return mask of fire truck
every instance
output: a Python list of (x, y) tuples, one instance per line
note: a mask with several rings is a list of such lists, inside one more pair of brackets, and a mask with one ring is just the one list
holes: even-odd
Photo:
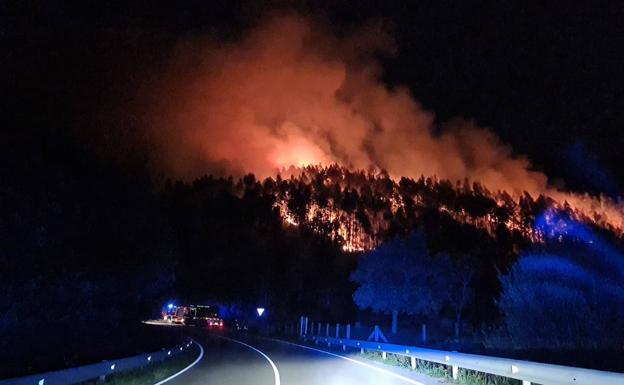
[(170, 323), (183, 324), (185, 316), (191, 312), (191, 306), (169, 306), (165, 312), (163, 312), (163, 320)]
[(171, 323), (180, 324), (188, 326), (196, 326), (212, 328), (223, 328), (223, 319), (219, 317), (219, 310), (217, 306), (201, 305), (190, 305), (188, 306), (174, 306), (168, 307), (166, 311), (163, 312), (163, 320)]
[(189, 312), (185, 314), (184, 319), (184, 324), (188, 326), (195, 326), (213, 328), (223, 328), (223, 320), (219, 316), (219, 310), (216, 306), (200, 305), (195, 306), (189, 306)]

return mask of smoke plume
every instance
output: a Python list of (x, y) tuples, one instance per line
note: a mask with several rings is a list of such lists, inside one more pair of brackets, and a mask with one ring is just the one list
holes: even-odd
[(514, 156), (493, 132), (464, 121), (453, 122), (440, 133), (434, 128), (434, 114), (424, 109), (404, 87), (389, 88), (380, 79), (380, 68), (373, 55), (394, 51), (392, 41), (379, 25), (365, 28), (348, 36), (336, 37), (320, 24), (295, 15), (281, 15), (265, 21), (236, 43), (199, 39), (180, 43), (162, 81), (150, 93), (147, 136), (158, 153), (159, 166), (167, 174), (186, 179), (217, 171), (231, 173), (252, 172), (259, 176), (275, 175), (276, 170), (294, 166), (335, 163), (358, 169), (383, 168), (393, 177), (435, 176), (453, 181), (464, 180), (478, 181), (492, 191), (503, 190), (516, 195), (526, 191), (534, 196), (544, 193), (587, 209), (592, 216), (597, 209), (602, 215), (609, 215), (622, 227), (621, 211), (610, 204), (549, 189), (546, 175), (531, 170), (530, 162), (524, 157)]

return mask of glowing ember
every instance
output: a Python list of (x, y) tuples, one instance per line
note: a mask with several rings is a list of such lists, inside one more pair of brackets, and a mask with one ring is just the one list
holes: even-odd
[[(542, 230), (535, 227), (534, 207), (541, 207), (546, 222), (551, 221), (555, 211), (565, 212), (574, 219), (614, 231), (619, 236), (623, 236), (622, 230), (613, 230), (608, 223), (594, 217), (586, 216), (583, 211), (552, 199), (535, 200), (527, 196), (511, 196), (505, 193), (493, 194), (482, 188), (467, 187), (455, 188), (448, 192), (451, 196), (445, 198), (440, 192), (445, 182), (434, 179), (411, 181), (411, 191), (416, 193), (410, 196), (401, 185), (380, 174), (370, 174), (366, 175), (336, 166), (326, 167), (307, 167), (299, 170), (295, 184), (304, 183), (312, 188), (310, 199), (305, 203), (304, 214), (299, 216), (289, 209), (289, 202), (293, 202), (293, 197), (288, 193), (276, 197), (276, 205), (285, 224), (293, 226), (304, 225), (341, 243), (343, 250), (350, 252), (370, 250), (383, 240), (389, 228), (388, 215), (418, 215), (420, 209), (435, 207), (441, 213), (460, 223), (468, 224), (485, 231), (495, 238), (499, 225), (533, 243), (540, 243), (544, 241)], [(357, 196), (360, 202), (370, 201), (368, 205), (357, 210), (345, 199), (349, 196)], [(336, 187), (340, 189), (341, 202), (336, 201), (336, 197), (326, 197), (327, 193), (335, 195)], [(565, 233), (566, 229), (548, 222), (561, 233)], [(370, 205), (371, 197), (378, 201)], [(314, 184), (321, 179), (323, 184)]]

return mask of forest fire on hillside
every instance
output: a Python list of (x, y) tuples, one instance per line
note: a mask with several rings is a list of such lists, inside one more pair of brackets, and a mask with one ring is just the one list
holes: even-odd
[(422, 226), (424, 217), (433, 210), (437, 216), (484, 231), (491, 237), (497, 237), (502, 229), (518, 239), (532, 243), (541, 243), (544, 239), (543, 229), (535, 224), (538, 218), (552, 225), (562, 217), (552, 214), (558, 212), (565, 216), (611, 232), (620, 238), (623, 234), (621, 230), (612, 226), (598, 216), (588, 216), (581, 210), (565, 202), (559, 202), (547, 196), (533, 197), (527, 193), (514, 197), (505, 192), (492, 193), (477, 183), (469, 184), (468, 182), (453, 184), (446, 180), (422, 177), (416, 180), (403, 178), (397, 182), (385, 174), (350, 170), (336, 165), (326, 167), (312, 166), (296, 169), (297, 175), (278, 183), (274, 192), (275, 204), (285, 225), (290, 226), (304, 225), (339, 242), (345, 251), (352, 252), (370, 250), (389, 237)]
[[(283, 168), (338, 164), (349, 170), (385, 170), (396, 184), (404, 177), (417, 179), (421, 177), (480, 184), (500, 206), (520, 206), (526, 193), (536, 200), (541, 196), (548, 197), (552, 205), (570, 211), (574, 216), (620, 234), (624, 231), (624, 209), (609, 199), (564, 192), (550, 186), (546, 175), (533, 170), (527, 158), (513, 154), (492, 131), (463, 120), (437, 124), (433, 113), (423, 108), (405, 87), (389, 87), (380, 80), (380, 66), (373, 57), (378, 54), (392, 54), (395, 48), (391, 38), (378, 26), (369, 26), (347, 36), (337, 37), (322, 25), (296, 15), (286, 15), (265, 20), (238, 42), (186, 41), (180, 45), (167, 72), (150, 96), (145, 127), (151, 153), (155, 153), (153, 164), (161, 174), (192, 180), (208, 173), (238, 175), (251, 172), (259, 177), (273, 177)], [(352, 213), (334, 210), (332, 202), (313, 204), (306, 208), (309, 217), (292, 217), (284, 203), (278, 203), (285, 222), (295, 224), (305, 221), (337, 224), (333, 231), (337, 238), (348, 239), (346, 247), (353, 250), (369, 249), (376, 242), (359, 235), (358, 224)], [(461, 222), (472, 223), (491, 232), (500, 224), (523, 233), (530, 238), (538, 239), (516, 213), (505, 219), (471, 215), (448, 204), (438, 209)], [(396, 211), (419, 202), (422, 197), (414, 196), (414, 203), (388, 195), (388, 204)], [(381, 218), (370, 218), (373, 233), (382, 230)]]

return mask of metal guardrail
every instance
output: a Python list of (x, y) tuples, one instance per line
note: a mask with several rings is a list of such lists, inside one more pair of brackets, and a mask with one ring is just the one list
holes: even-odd
[(190, 339), (188, 341), (173, 348), (116, 360), (104, 361), (100, 363), (93, 364), (72, 368), (4, 380), (0, 380), (0, 385), (69, 385), (113, 374), (143, 367), (151, 363), (162, 361), (169, 357), (182, 353), (186, 349), (191, 347), (194, 341)]
[(342, 346), (344, 351), (348, 347), (404, 356), (411, 358), (411, 367), (415, 368), (416, 359), (447, 365), (452, 368), (453, 378), (457, 378), (459, 368), (472, 370), (480, 372), (523, 381), (523, 385), (534, 383), (545, 385), (624, 385), (624, 374), (580, 368), (518, 360), (446, 351), (410, 346), (359, 340), (337, 338), (307, 334), (303, 334), (304, 340), (311, 339), (317, 343), (325, 343), (329, 346), (334, 345)]

